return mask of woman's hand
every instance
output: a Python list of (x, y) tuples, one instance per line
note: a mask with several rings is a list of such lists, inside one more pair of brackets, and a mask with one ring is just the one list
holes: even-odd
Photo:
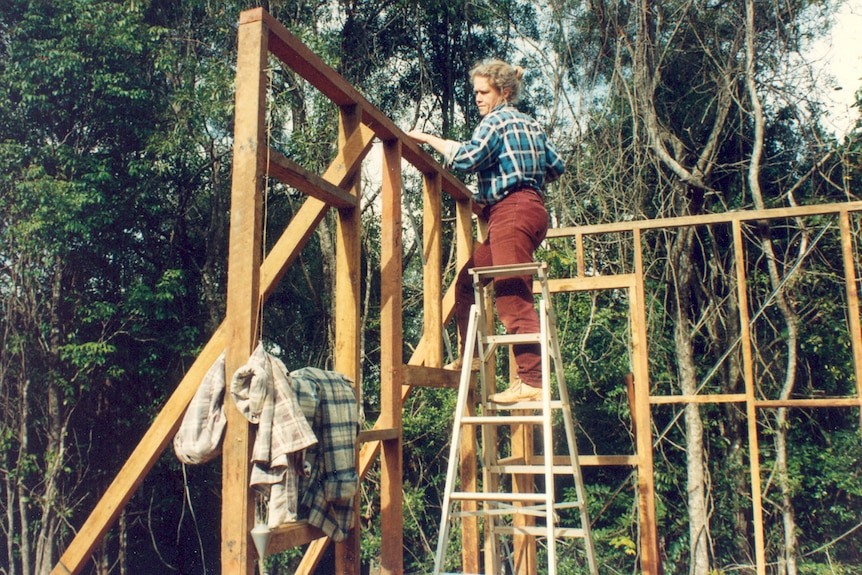
[(414, 143), (419, 144), (425, 144), (429, 143), (429, 135), (419, 130), (411, 130), (406, 134)]

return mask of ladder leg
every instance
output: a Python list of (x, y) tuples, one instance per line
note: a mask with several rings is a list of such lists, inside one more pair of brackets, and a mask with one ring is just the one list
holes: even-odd
[[(450, 531), (451, 495), (453, 493), (459, 456), (461, 432), (461, 422), (467, 407), (471, 375), (471, 363), (470, 359), (465, 359), (461, 374), (458, 396), (456, 406), (447, 472), (436, 556), (435, 555), (434, 574), (438, 575), (443, 571)], [(465, 342), (464, 358), (472, 358), (476, 342), (478, 311), (475, 304), (471, 309), (468, 327), (468, 335)]]
[(587, 503), (582, 470), (578, 460), (579, 454), (576, 441), (575, 428), (575, 423), (564, 375), (561, 352), (556, 334), (555, 320), (552, 309), (545, 298), (544, 309), (550, 330), (549, 342), (554, 361), (564, 422), (566, 437), (573, 475), (581, 525), (584, 533), (584, 544), (589, 568), (591, 575), (598, 575), (598, 571)]
[(543, 298), (540, 304), (540, 324), (542, 359), (542, 419), (544, 455), (544, 466), (546, 505), (546, 518), (548, 561), (548, 575), (556, 575), (556, 523), (554, 500), (554, 454), (551, 403), (551, 388), (549, 359), (547, 301)]

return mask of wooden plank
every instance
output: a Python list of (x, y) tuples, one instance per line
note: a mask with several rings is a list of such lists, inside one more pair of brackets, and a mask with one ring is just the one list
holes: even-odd
[(360, 431), (358, 435), (357, 440), (359, 444), (375, 441), (383, 441), (393, 439), (397, 439), (401, 433), (400, 429), (391, 427), (389, 428), (376, 428)]
[[(351, 378), (354, 383), (357, 400), (362, 403), (361, 382), (360, 326), (361, 246), (361, 210), (357, 208), (340, 208), (337, 213), (336, 232), (336, 257), (334, 302), (335, 306), (334, 318), (335, 340), (333, 352), (335, 370)], [(336, 571), (341, 575), (360, 575), (360, 552), (359, 531), (354, 523), (345, 541), (336, 543), (335, 558)], [(342, 107), (339, 117), (339, 151), (344, 150), (346, 144), (359, 127), (359, 110), (354, 106)], [(350, 186), (350, 192), (358, 198), (361, 194), (361, 180), (358, 173), (345, 184)], [(359, 518), (358, 492), (353, 501), (355, 517)]]
[[(860, 317), (859, 299), (856, 276), (856, 268), (853, 246), (853, 241), (848, 212), (845, 210), (840, 213), (839, 220), (839, 226), (841, 235), (842, 257), (844, 266), (846, 302), (852, 353), (853, 353), (857, 394), (857, 398), (862, 398), (862, 323)], [(860, 427), (862, 427), (862, 409), (860, 409)]]
[(321, 177), (307, 170), (274, 150), (270, 150), (268, 161), (268, 174), (282, 182), (293, 187), (311, 197), (317, 198), (331, 206), (338, 208), (356, 207), (358, 201), (356, 197), (331, 184)]
[(425, 355), (425, 365), (432, 367), (439, 367), (443, 366), (442, 314), (442, 202), (441, 179), (439, 173), (424, 176), (423, 198), (423, 332), (426, 336), (426, 344), (428, 348)]
[[(519, 575), (529, 575), (537, 572), (536, 541), (535, 536), (518, 533), (513, 538), (514, 572)], [(521, 425), (511, 425), (511, 447), (512, 457), (522, 459), (526, 465), (542, 464), (544, 457), (538, 457), (533, 453), (534, 437), (534, 430), (533, 425)], [(533, 493), (534, 478), (526, 474), (514, 474), (512, 478), (512, 488), (515, 493)], [(529, 528), (535, 526), (536, 520), (534, 516), (516, 515), (513, 519), (514, 527)], [(532, 411), (524, 410), (513, 411), (511, 415), (532, 415)], [(516, 507), (524, 505), (515, 503)]]
[(757, 415), (755, 403), (755, 387), (749, 311), (745, 265), (744, 247), (741, 228), (741, 221), (735, 221), (732, 228), (737, 284), (737, 291), (740, 328), (740, 345), (743, 357), (743, 375), (747, 400), (746, 404), (747, 426), (749, 444), (750, 472), (755, 543), (756, 572), (760, 575), (766, 575), (765, 540), (763, 518), (759, 446), (757, 431)]
[[(265, 113), (267, 46), (268, 33), (261, 22), (239, 26), (238, 43), (230, 236), (228, 255), (227, 300), (226, 308), (228, 340), (226, 354), (226, 373), (233, 373), (245, 364), (258, 338), (258, 324), (260, 304), (260, 268), (262, 257), (262, 183), (265, 166)], [(254, 501), (248, 485), (252, 445), (249, 423), (237, 409), (229, 394), (225, 394), (224, 408), (227, 424), (224, 432), (222, 462), (221, 572), (243, 575), (253, 575), (255, 568), (255, 552), (249, 534), (254, 522)]]
[(635, 442), (638, 461), (637, 474), (639, 522), (641, 539), (640, 543), (641, 565), (642, 572), (651, 575), (660, 575), (662, 570), (657, 529), (654, 470), (652, 446), (652, 421), (649, 403), (650, 394), (647, 344), (645, 291), (643, 281), (644, 274), (642, 256), (642, 246), (640, 233), (636, 232), (633, 237), (636, 281), (634, 287), (629, 290), (630, 300), (630, 316), (633, 362), (635, 415), (633, 421), (636, 429)]
[[(401, 144), (396, 140), (384, 141), (381, 198), (381, 248), (380, 371), (380, 386), (381, 412), (378, 422), (382, 426), (400, 430), (402, 426), (402, 405), (400, 399), (400, 392), (402, 384), (402, 311), (403, 307), (402, 288), (403, 229), (402, 214)], [(402, 446), (400, 434), (383, 442), (380, 470), (381, 537), (385, 544), (380, 547), (380, 573), (387, 575), (400, 575), (403, 571), (403, 555)]]
[(745, 394), (703, 394), (701, 395), (677, 395), (655, 396), (650, 396), (649, 400), (650, 404), (656, 405), (679, 404), (708, 404), (731, 403), (744, 403), (747, 398)]
[(822, 408), (845, 407), (858, 407), (862, 406), (862, 400), (856, 397), (830, 397), (828, 398), (818, 398), (775, 400), (755, 400), (754, 405), (758, 408), (777, 408), (781, 407), (798, 408)]
[(577, 277), (586, 277), (584, 254), (583, 235), (582, 232), (575, 232), (576, 244), (576, 261)]
[(612, 233), (614, 234), (628, 232), (692, 226), (726, 224), (757, 221), (758, 220), (783, 219), (819, 215), (838, 214), (842, 212), (862, 212), (862, 201), (840, 203), (820, 204), (793, 207), (738, 211), (651, 220), (623, 221), (619, 222), (571, 227), (551, 228), (546, 235), (550, 239)]
[[(294, 575), (310, 575), (314, 573), (322, 557), (330, 542), (329, 538), (321, 532), (322, 537), (309, 542), (302, 559), (296, 569)], [(303, 544), (298, 541), (286, 541), (282, 548), (285, 549), (297, 547)]]
[[(550, 293), (558, 293), (631, 288), (635, 283), (637, 279), (634, 274), (618, 274), (620, 275), (596, 276), (591, 276), (571, 278), (556, 278), (547, 280)], [(541, 285), (537, 280), (533, 282), (532, 291), (536, 294), (541, 293)]]
[(311, 525), (307, 521), (303, 520), (277, 527), (271, 531), (269, 545), (270, 549), (287, 549), (296, 547), (307, 544), (319, 539), (326, 538), (326, 534), (320, 529)]
[[(358, 175), (362, 160), (366, 157), (371, 149), (374, 139), (374, 133), (365, 126), (360, 124), (349, 133), (344, 135), (345, 140), (339, 145), (338, 153), (322, 176), (324, 180), (332, 183), (340, 188), (345, 188)], [(353, 206), (358, 204), (354, 201)]]
[[(637, 455), (578, 455), (579, 466), (635, 466), (639, 463)], [(555, 468), (563, 468), (563, 472), (571, 475), (571, 457), (562, 455), (556, 455), (553, 459)], [(498, 460), (498, 465), (527, 465), (526, 461), (524, 457), (509, 457)], [(544, 462), (544, 457), (540, 454), (534, 455), (529, 460), (531, 465), (543, 466)]]
[(404, 365), (402, 368), (402, 380), (404, 385), (414, 387), (444, 388), (451, 389), (458, 389), (460, 382), (460, 372), (422, 366), (410, 365)]

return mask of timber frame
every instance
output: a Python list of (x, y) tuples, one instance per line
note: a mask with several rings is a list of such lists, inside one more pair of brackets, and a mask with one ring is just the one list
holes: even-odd
[[(376, 138), (382, 142), (381, 305), (381, 414), (373, 428), (359, 433), (359, 477), (380, 457), (383, 546), (379, 560), (381, 573), (402, 574), (402, 500), (401, 409), (413, 386), (458, 387), (458, 374), (443, 371), (443, 328), (454, 310), (454, 289), (442, 287), (442, 193), (448, 193), (456, 203), (457, 262), (462, 267), (472, 250), (472, 217), (480, 213), (471, 203), (469, 190), (262, 8), (242, 12), (239, 24), (231, 217), (226, 316), (54, 567), (52, 575), (78, 574), (171, 440), (200, 381), (222, 351), (227, 350), (227, 374), (244, 365), (256, 343), (261, 306), (280, 281), (328, 210), (337, 212), (334, 369), (360, 382), (359, 326), (360, 166)], [(651, 405), (730, 402), (743, 405), (747, 416), (757, 574), (766, 575), (766, 565), (756, 410), (780, 407), (862, 407), (862, 347), (851, 215), (862, 210), (862, 202), (844, 203), (549, 230), (547, 242), (573, 238), (577, 249), (577, 277), (551, 280), (551, 292), (625, 290), (628, 295), (631, 331), (632, 377), (629, 385), (636, 453), (628, 455), (581, 455), (581, 465), (626, 465), (636, 469), (640, 533), (639, 552), (641, 572), (654, 575), (661, 573), (656, 524)], [(837, 216), (842, 247), (848, 324), (856, 377), (856, 396), (849, 397), (770, 401), (756, 396), (744, 260), (743, 226), (761, 221), (827, 215)], [(734, 395), (659, 396), (650, 394), (641, 234), (649, 230), (718, 224), (731, 225), (735, 254), (745, 392)], [(268, 147), (264, 125), (267, 85), (265, 72), (270, 55), (276, 57), (340, 108), (338, 154), (323, 175), (313, 174)], [(248, 486), (252, 430), (230, 400), (226, 400), (227, 425), (223, 450), (221, 573), (249, 575), (255, 573), (256, 554), (249, 533), (254, 523), (252, 494)], [(402, 208), (402, 159), (423, 173), (424, 333), (414, 355), (405, 363), (402, 357)], [(262, 257), (262, 183), (266, 177), (277, 179), (309, 195), (270, 252)], [(631, 237), (632, 273), (590, 277), (584, 259), (584, 239), (605, 234)], [(269, 544), (270, 553), (309, 544), (298, 573), (312, 573), (329, 542), (322, 532), (302, 521), (275, 529)], [(339, 575), (360, 574), (359, 535), (355, 527), (347, 541), (336, 545), (336, 568)], [(464, 524), (464, 571), (479, 573), (480, 542), (476, 525)], [(461, 480), (474, 482), (477, 469), (465, 462)], [(525, 555), (535, 554), (535, 542), (515, 542)], [(530, 562), (520, 562), (519, 572), (527, 572)]]

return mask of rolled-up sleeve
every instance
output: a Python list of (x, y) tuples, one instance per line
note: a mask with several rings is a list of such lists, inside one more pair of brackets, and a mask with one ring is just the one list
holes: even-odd
[(470, 140), (457, 144), (453, 151), (450, 166), (455, 169), (470, 172), (485, 169), (497, 162), (500, 144), (500, 137), (494, 117), (481, 122)]
[(565, 171), (565, 162), (553, 144), (546, 142), (546, 165), (545, 182), (552, 182), (558, 179)]

